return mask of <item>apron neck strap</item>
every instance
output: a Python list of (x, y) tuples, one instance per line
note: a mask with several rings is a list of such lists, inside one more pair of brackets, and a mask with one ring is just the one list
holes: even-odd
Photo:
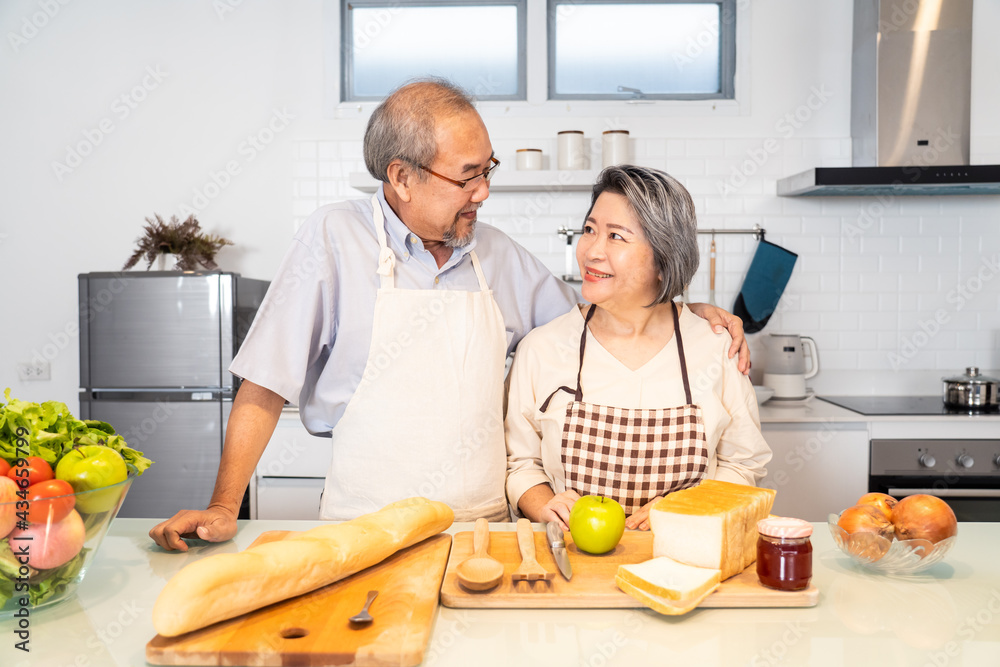
[(478, 280), (479, 286), (481, 291), (485, 292), (489, 290), (489, 288), (476, 253), (473, 249), (469, 254)]
[(373, 195), (371, 199), (373, 210), (372, 216), (379, 245), (379, 253), (377, 271), (380, 277), (380, 286), (384, 289), (392, 289), (394, 285), (394, 275), (395, 255), (392, 250), (388, 247), (385, 229), (385, 217), (380, 205), (377, 195)]
[[(575, 390), (569, 387), (561, 386), (551, 393), (540, 407), (540, 411), (544, 413), (554, 395), (560, 391), (574, 394), (574, 400), (578, 402), (582, 401), (583, 394), (582, 389), (582, 367), (584, 356), (588, 325), (596, 310), (596, 305), (592, 304), (586, 316), (580, 342), (580, 355), (577, 379), (577, 384)], [(686, 405), (692, 405), (692, 398), (679, 323), (678, 308), (675, 303), (670, 303), (674, 326), (674, 334), (678, 350), (682, 380), (685, 393)]]
[(677, 345), (682, 378), (686, 399), (688, 405), (692, 405), (692, 395), (690, 387), (681, 333), (679, 324), (678, 307), (676, 303), (671, 303), (671, 309), (673, 317), (674, 329), (674, 334)]
[(540, 411), (544, 413), (554, 395), (560, 391), (564, 391), (574, 394), (574, 400), (578, 402), (582, 401), (583, 392), (581, 379), (582, 375), (582, 365), (584, 357), (587, 329), (589, 322), (596, 311), (596, 305), (592, 304), (589, 309), (585, 319), (583, 330), (581, 335), (579, 360), (577, 380), (577, 384), (575, 389), (566, 386), (562, 386), (553, 391), (540, 407)]

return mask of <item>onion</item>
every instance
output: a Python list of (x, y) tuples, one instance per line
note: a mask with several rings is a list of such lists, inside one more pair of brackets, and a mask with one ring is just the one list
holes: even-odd
[(857, 501), (856, 505), (870, 505), (875, 507), (881, 511), (890, 521), (892, 517), (892, 510), (898, 501), (893, 497), (886, 494), (873, 492), (865, 494)]
[(849, 534), (860, 533), (872, 533), (891, 540), (894, 532), (894, 525), (879, 509), (871, 505), (856, 505), (843, 511), (838, 521), (838, 526)]
[(896, 538), (900, 540), (923, 539), (935, 543), (957, 534), (957, 520), (951, 507), (944, 501), (934, 496), (925, 494), (918, 494), (904, 498), (897, 503), (892, 513), (892, 522), (894, 526)]

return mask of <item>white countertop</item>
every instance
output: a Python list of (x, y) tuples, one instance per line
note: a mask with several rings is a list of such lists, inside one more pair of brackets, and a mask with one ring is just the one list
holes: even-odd
[[(487, 610), (439, 609), (424, 665), (488, 667), (506, 665), (550, 667), (673, 665), (720, 666), (852, 666), (995, 665), (1000, 661), (1000, 570), (994, 561), (1000, 550), (1000, 523), (960, 524), (958, 542), (944, 560), (925, 573), (907, 578), (887, 578), (860, 570), (835, 548), (825, 524), (814, 524), (814, 584), (821, 590), (817, 607), (800, 609), (703, 609), (681, 617), (664, 617), (645, 609), (519, 610)], [(145, 665), (145, 645), (154, 635), (150, 610), (164, 583), (186, 563), (212, 553), (231, 553), (248, 546), (257, 535), (268, 530), (304, 530), (320, 522), (242, 521), (236, 539), (227, 543), (194, 547), (189, 553), (163, 553), (146, 535), (156, 520), (116, 519), (75, 598), (30, 614), (31, 656), (14, 651), (9, 619), (3, 619), (0, 664), (6, 667)], [(471, 530), (471, 524), (455, 524), (450, 531)], [(496, 524), (493, 530), (513, 530), (513, 524)]]

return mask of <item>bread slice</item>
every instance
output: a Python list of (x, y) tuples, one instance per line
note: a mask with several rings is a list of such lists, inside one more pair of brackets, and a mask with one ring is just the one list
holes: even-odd
[(422, 498), (411, 498), (393, 503), (380, 510), (343, 523), (323, 525), (275, 542), (265, 543), (234, 554), (216, 554), (188, 564), (169, 580), (156, 600), (152, 614), (154, 628), (163, 637), (173, 637), (320, 588), (380, 562), (400, 550), (446, 530), (453, 522), (455, 514), (447, 504)]
[(756, 560), (757, 521), (768, 516), (775, 496), (774, 490), (707, 479), (696, 486), (669, 494), (654, 505), (650, 512), (650, 525), (654, 536), (653, 557), (666, 556), (685, 564), (720, 571), (722, 580), (739, 573)]
[(616, 575), (616, 583), (621, 590), (650, 608), (662, 614), (671, 615), (685, 614), (693, 609), (720, 585), (720, 571), (690, 566), (666, 557), (659, 557), (634, 565), (620, 565)]

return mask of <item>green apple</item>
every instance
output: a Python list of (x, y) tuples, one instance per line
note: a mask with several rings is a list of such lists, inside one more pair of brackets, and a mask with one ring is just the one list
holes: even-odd
[(624, 533), (626, 517), (624, 510), (620, 504), (612, 499), (600, 496), (584, 496), (575, 502), (570, 512), (569, 527), (573, 541), (580, 550), (593, 554), (602, 554), (610, 551), (616, 547)]
[[(99, 445), (75, 446), (60, 459), (56, 467), (56, 478), (67, 481), (77, 493), (103, 488), (125, 481), (128, 475), (127, 467), (121, 455), (112, 448)], [(120, 489), (109, 489), (105, 492), (97, 492), (85, 493), (77, 496), (76, 508), (81, 512), (94, 513), (106, 511), (114, 507), (120, 496)]]

